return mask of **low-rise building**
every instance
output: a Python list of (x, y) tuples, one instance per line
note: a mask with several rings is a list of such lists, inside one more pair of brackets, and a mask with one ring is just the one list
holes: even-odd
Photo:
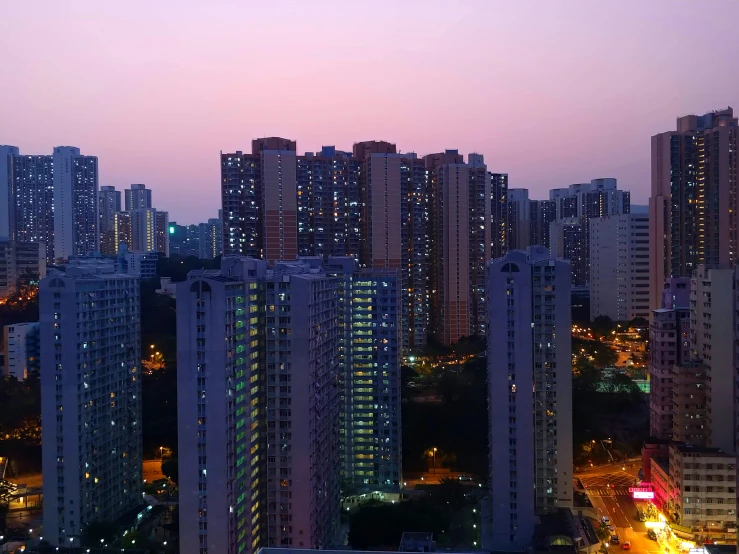
[(4, 342), (5, 376), (15, 377), (19, 380), (24, 380), (28, 375), (28, 371), (39, 370), (40, 349), (39, 328), (39, 322), (28, 322), (4, 326)]
[(157, 253), (153, 252), (128, 252), (126, 247), (122, 245), (118, 255), (118, 272), (128, 274), (136, 274), (143, 280), (155, 278), (157, 273), (157, 266), (159, 257)]
[(46, 250), (44, 244), (33, 242), (25, 242), (5, 240), (0, 240), (0, 298), (5, 298), (16, 293), (20, 285), (31, 283), (36, 283), (46, 275)]
[(667, 504), (669, 497), (669, 458), (666, 456), (655, 456), (650, 458), (650, 474), (651, 482), (654, 493), (654, 504), (660, 510), (664, 510)]
[(737, 524), (736, 499), (736, 456), (728, 454), (717, 448), (704, 448), (676, 442), (670, 445), (669, 454), (669, 494), (667, 509), (671, 518), (681, 526), (690, 528), (696, 532), (724, 533), (729, 529), (735, 529)]

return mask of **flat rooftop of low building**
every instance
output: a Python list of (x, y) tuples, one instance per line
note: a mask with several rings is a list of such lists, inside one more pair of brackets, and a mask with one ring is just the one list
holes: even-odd
[(691, 453), (712, 455), (721, 456), (734, 457), (729, 455), (719, 448), (698, 446), (690, 444), (675, 442), (671, 446), (675, 448), (682, 453)]

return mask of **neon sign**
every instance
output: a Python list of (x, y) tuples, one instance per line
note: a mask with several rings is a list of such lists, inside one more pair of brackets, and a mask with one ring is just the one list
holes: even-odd
[(653, 490), (649, 487), (630, 487), (628, 492), (632, 493), (632, 498), (637, 499), (652, 500), (655, 496)]

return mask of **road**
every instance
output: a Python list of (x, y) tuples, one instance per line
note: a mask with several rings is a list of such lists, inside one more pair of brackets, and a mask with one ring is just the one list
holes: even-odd
[[(144, 460), (142, 463), (143, 477), (146, 482), (152, 482), (156, 480), (164, 478), (164, 476), (161, 471), (161, 459), (154, 459), (152, 460)], [(29, 488), (38, 488), (42, 487), (42, 473), (30, 474), (12, 478), (8, 478), (8, 481), (18, 485), (25, 485)]]
[(620, 544), (609, 546), (609, 552), (614, 553), (623, 550), (622, 546), (624, 541), (631, 542), (633, 554), (664, 554), (664, 549), (656, 542), (649, 539), (646, 535), (647, 530), (644, 523), (637, 521), (637, 505), (628, 490), (634, 483), (636, 470), (632, 468), (625, 471), (615, 467), (610, 467), (577, 475), (584, 487), (594, 507), (600, 516), (608, 515), (611, 519), (611, 523), (616, 529), (616, 533), (620, 539)]

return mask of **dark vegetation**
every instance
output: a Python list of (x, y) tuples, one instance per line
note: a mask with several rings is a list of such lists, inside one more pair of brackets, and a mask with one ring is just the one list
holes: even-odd
[(452, 547), (464, 545), (471, 547), (478, 538), (479, 524), (479, 512), (476, 499), (465, 493), (470, 490), (456, 480), (442, 480), (440, 485), (426, 487), (427, 495), (421, 498), (393, 504), (381, 503), (369, 503), (361, 506), (353, 516), (351, 521), (348, 540), (353, 549), (362, 550), (382, 549), (388, 547), (396, 550), (404, 531), (416, 531), (431, 532), (439, 545)]
[(407, 384), (413, 375), (413, 370), (407, 366), (402, 372), (402, 378), (406, 385), (403, 392), (404, 400), (402, 407), (403, 445), (403, 472), (420, 472), (428, 470), (428, 450), (436, 446), (441, 454), (437, 453), (437, 462), (441, 466), (454, 460), (452, 469), (480, 476), (487, 475), (487, 440), (488, 430), (486, 362), (485, 358), (477, 358), (443, 373), (436, 386), (436, 392), (442, 399), (442, 403), (420, 403), (408, 401), (409, 391)]

